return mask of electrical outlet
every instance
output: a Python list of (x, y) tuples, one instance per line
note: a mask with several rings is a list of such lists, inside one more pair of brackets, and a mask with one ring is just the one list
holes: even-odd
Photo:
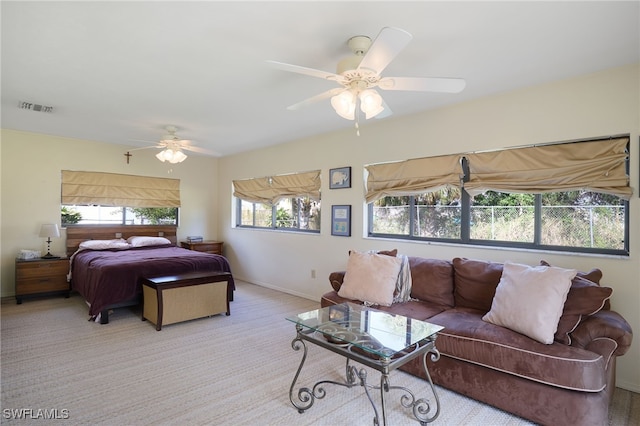
[(312, 279), (316, 279), (316, 271), (317, 270), (313, 269), (311, 271), (311, 277)]

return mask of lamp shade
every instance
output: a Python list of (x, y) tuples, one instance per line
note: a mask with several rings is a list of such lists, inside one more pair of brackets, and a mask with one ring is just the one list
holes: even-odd
[(172, 163), (178, 163), (184, 161), (187, 157), (181, 150), (177, 150), (173, 152), (173, 156), (169, 161)]
[(384, 108), (382, 105), (382, 98), (377, 91), (370, 89), (362, 91), (359, 95), (360, 103), (360, 108), (365, 114), (365, 118), (369, 119), (374, 117), (384, 110)]
[(57, 224), (42, 224), (40, 230), (39, 237), (43, 238), (60, 237), (60, 233)]
[(346, 90), (336, 95), (331, 98), (331, 104), (337, 114), (346, 119), (351, 120), (355, 120), (355, 109), (356, 105), (355, 100), (355, 95), (351, 90)]

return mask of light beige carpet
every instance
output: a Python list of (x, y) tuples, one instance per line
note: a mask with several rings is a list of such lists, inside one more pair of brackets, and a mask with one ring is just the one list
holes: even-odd
[[(166, 326), (158, 333), (150, 322), (141, 322), (138, 309), (121, 308), (115, 311), (108, 326), (87, 321), (87, 308), (78, 296), (25, 301), (21, 306), (12, 301), (3, 301), (1, 316), (1, 368), (2, 424), (42, 424), (42, 420), (32, 418), (52, 414), (68, 418), (64, 424), (85, 425), (343, 425), (373, 425), (373, 412), (361, 386), (350, 389), (328, 385), (326, 398), (316, 401), (308, 411), (300, 415), (289, 402), (289, 386), (303, 354), (292, 349), (291, 342), (295, 334), (294, 326), (284, 317), (319, 307), (319, 303), (239, 281), (230, 316), (223, 315)], [(527, 421), (438, 387), (442, 410), (434, 425), (529, 425)], [(309, 354), (299, 381), (299, 386), (310, 386), (322, 379), (340, 380), (344, 371), (344, 359), (319, 347), (309, 346)], [(611, 412), (611, 425), (640, 425), (640, 395), (617, 389)], [(388, 420), (391, 425), (417, 425), (410, 412), (399, 405), (399, 393), (388, 398)], [(397, 370), (391, 377), (392, 384), (404, 386), (416, 391), (418, 397), (432, 398), (426, 391), (424, 381)], [(11, 419), (18, 412), (30, 417), (22, 420)], [(378, 373), (370, 370), (369, 379), (378, 382)]]

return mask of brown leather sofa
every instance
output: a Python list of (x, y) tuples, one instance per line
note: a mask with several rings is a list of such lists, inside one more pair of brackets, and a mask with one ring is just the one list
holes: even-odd
[[(509, 329), (489, 323), (481, 318), (491, 309), (494, 295), (502, 274), (503, 264), (462, 258), (444, 260), (408, 257), (412, 280), (410, 301), (375, 308), (445, 326), (435, 343), (442, 356), (435, 363), (428, 359), (428, 367), (434, 383), (537, 423), (548, 425), (608, 425), (608, 408), (615, 386), (616, 358), (627, 352), (632, 340), (632, 331), (625, 318), (610, 309), (606, 288), (598, 285), (602, 274), (597, 268), (587, 273), (579, 273), (574, 279), (565, 304), (558, 331), (552, 344), (544, 344)], [(346, 272), (333, 272), (329, 277), (333, 290), (323, 295), (321, 301), (323, 307), (346, 302), (363, 303), (358, 301), (342, 298), (338, 294)], [(425, 378), (421, 359), (416, 359), (401, 368), (414, 375)], [(604, 306), (594, 314), (587, 306), (593, 304)]]

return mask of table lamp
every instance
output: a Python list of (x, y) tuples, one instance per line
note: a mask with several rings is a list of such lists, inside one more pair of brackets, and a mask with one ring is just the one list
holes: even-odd
[(51, 237), (56, 237), (56, 238), (60, 237), (59, 230), (57, 224), (42, 224), (39, 235), (42, 238), (47, 238), (47, 254), (41, 257), (44, 259), (54, 259), (59, 257), (55, 256), (50, 253), (50, 249)]

